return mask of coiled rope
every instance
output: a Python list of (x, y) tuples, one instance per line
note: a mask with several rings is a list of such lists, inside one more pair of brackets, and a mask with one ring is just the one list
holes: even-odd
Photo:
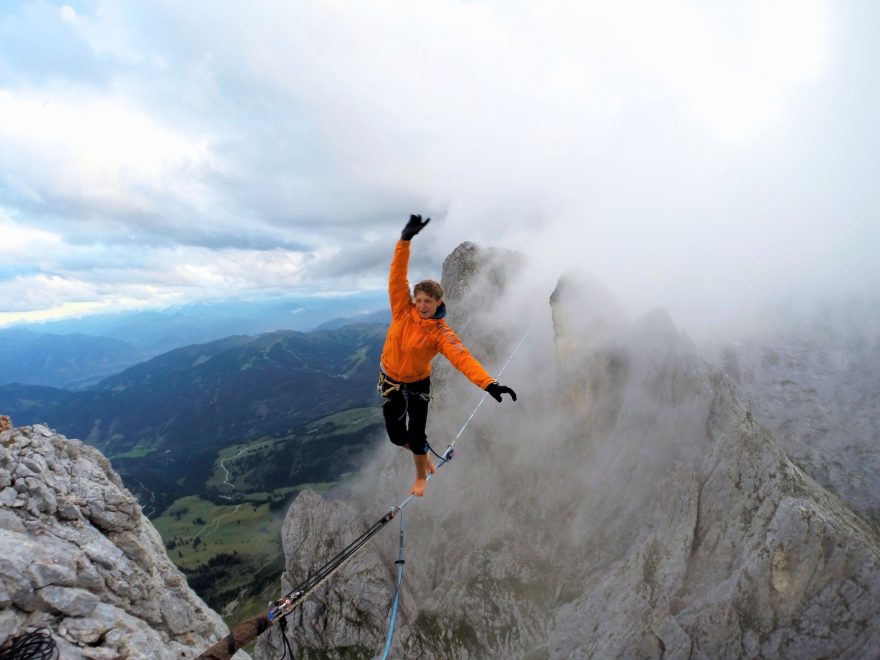
[(56, 643), (49, 630), (44, 627), (31, 632), (25, 633), (14, 638), (10, 647), (0, 652), (0, 660), (56, 660), (60, 655)]

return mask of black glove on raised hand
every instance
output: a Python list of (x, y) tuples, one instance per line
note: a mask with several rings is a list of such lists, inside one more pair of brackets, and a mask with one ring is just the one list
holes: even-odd
[(517, 401), (516, 393), (509, 387), (501, 385), (497, 382), (492, 382), (485, 389), (496, 401), (501, 402), (502, 400), (502, 394), (506, 393), (509, 394), (513, 401)]
[(425, 227), (430, 221), (430, 217), (422, 221), (421, 215), (411, 215), (407, 224), (401, 234), (401, 239), (405, 241), (409, 241)]

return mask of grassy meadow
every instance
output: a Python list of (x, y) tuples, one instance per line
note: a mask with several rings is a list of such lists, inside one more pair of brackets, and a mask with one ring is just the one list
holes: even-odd
[(263, 439), (224, 448), (217, 455), (203, 493), (178, 498), (152, 521), (164, 541), (169, 557), (186, 575), (191, 587), (232, 626), (265, 608), (267, 602), (280, 596), (280, 575), (283, 570), (283, 552), (280, 541), (280, 528), (290, 502), (302, 490), (307, 488), (320, 493), (353, 477), (361, 455), (376, 435), (382, 416), (378, 407), (352, 409), (320, 419), (287, 436)]

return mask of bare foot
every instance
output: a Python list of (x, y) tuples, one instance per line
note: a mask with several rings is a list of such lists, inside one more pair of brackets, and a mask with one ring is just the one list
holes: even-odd
[(418, 497), (423, 496), (426, 488), (427, 478), (428, 473), (433, 474), (436, 470), (427, 455), (421, 454), (413, 454), (414, 461), (416, 472), (416, 479), (411, 490), (411, 494)]
[(411, 489), (411, 494), (417, 497), (423, 496), (426, 489), (427, 480), (424, 478), (418, 478), (418, 476)]

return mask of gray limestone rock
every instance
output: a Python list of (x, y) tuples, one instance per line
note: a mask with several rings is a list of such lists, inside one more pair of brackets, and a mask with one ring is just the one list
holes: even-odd
[[(376, 547), (369, 545), (341, 568), (331, 580), (318, 587), (310, 598), (289, 617), (289, 638), (296, 658), (310, 649), (323, 648), (329, 635), (333, 637), (333, 646), (343, 648), (354, 658), (383, 644), (384, 626), (376, 617), (376, 612), (387, 608), (391, 587), (388, 578), (388, 571)], [(286, 593), (309, 576), (315, 570), (332, 558), (374, 521), (360, 519), (355, 510), (345, 503), (328, 501), (311, 491), (304, 491), (294, 501), (284, 522), (282, 533), (286, 569), (282, 577), (282, 591)], [(278, 626), (258, 639), (257, 657), (280, 657), (284, 651)]]
[(76, 585), (76, 564), (70, 557), (62, 556), (53, 558), (52, 563), (35, 562), (28, 567), (27, 572), (31, 583), (37, 590), (51, 585), (55, 586), (70, 587)]
[(740, 341), (729, 341), (716, 350), (718, 360), (743, 389), (757, 418), (773, 432), (774, 437), (787, 454), (823, 487), (837, 494), (860, 512), (880, 523), (880, 452), (876, 451), (880, 443), (880, 315), (876, 304), (865, 301), (860, 305), (850, 302), (809, 314), (780, 319), (773, 328), (756, 331)]
[[(551, 657), (605, 657), (636, 654), (651, 657), (855, 657), (871, 648), (870, 656), (880, 648), (877, 596), (880, 586), (880, 536), (875, 526), (865, 522), (789, 460), (769, 432), (756, 421), (735, 382), (711, 368), (663, 314), (653, 313), (634, 323), (620, 322), (612, 333), (628, 364), (621, 382), (609, 373), (614, 367), (597, 364), (588, 345), (565, 364), (571, 378), (583, 381), (589, 410), (599, 410), (608, 419), (588, 441), (597, 451), (590, 456), (593, 465), (618, 477), (590, 498), (599, 510), (613, 509), (615, 521), (592, 514), (583, 519), (588, 528), (592, 518), (603, 522), (592, 533), (602, 535), (602, 547), (594, 547), (593, 560), (607, 556), (610, 570), (600, 573), (598, 582), (587, 581), (583, 595), (562, 611), (547, 642)], [(579, 428), (596, 431), (595, 415), (587, 413)], [(840, 616), (850, 602), (861, 603), (857, 616)], [(857, 573), (863, 576), (854, 590), (848, 579)], [(568, 300), (570, 307), (580, 310), (583, 300)], [(846, 606), (840, 594), (853, 590)]]
[(66, 617), (84, 617), (92, 613), (98, 602), (98, 597), (91, 593), (81, 589), (60, 587), (50, 585), (38, 590), (37, 594), (41, 608), (54, 613), (59, 613)]
[(185, 579), (169, 560), (158, 533), (141, 512), (136, 500), (124, 487), (106, 459), (97, 450), (54, 433), (43, 424), (4, 431), (0, 455), (0, 472), (8, 482), (0, 495), (0, 608), (0, 648), (28, 630), (43, 626), (50, 630), (63, 657), (104, 658), (190, 658), (229, 632), (218, 615), (209, 609), (188, 587)]

